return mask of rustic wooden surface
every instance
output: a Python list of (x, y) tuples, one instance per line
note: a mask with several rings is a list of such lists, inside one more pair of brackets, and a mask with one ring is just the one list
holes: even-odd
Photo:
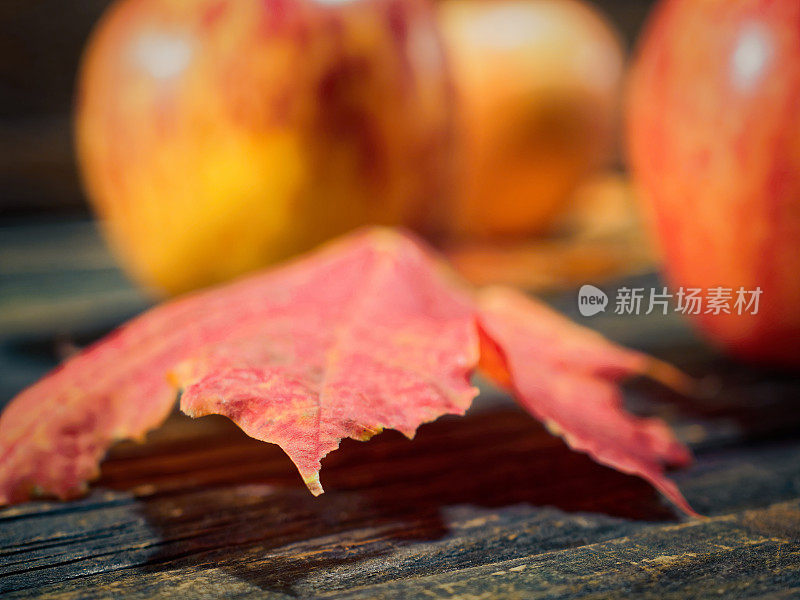
[[(488, 390), (466, 418), (446, 418), (423, 427), (413, 443), (390, 431), (366, 443), (347, 441), (324, 462), (322, 478), (328, 493), (317, 499), (308, 494), (287, 458), (276, 447), (249, 439), (222, 418), (191, 420), (176, 414), (143, 445), (123, 444), (114, 449), (89, 497), (72, 502), (36, 502), (0, 510), (0, 595), (4, 598), (288, 597), (395, 598), (799, 598), (800, 594), (800, 381), (796, 375), (769, 373), (730, 364), (697, 342), (679, 320), (645, 317), (615, 318), (611, 315), (582, 320), (616, 339), (666, 357), (702, 379), (706, 395), (690, 402), (638, 381), (628, 387), (627, 401), (636, 411), (666, 417), (697, 454), (696, 466), (674, 475), (690, 502), (707, 518), (694, 520), (678, 515), (644, 482), (597, 465), (567, 448), (506, 399)], [(0, 372), (3, 400), (36, 376), (76, 343), (82, 343), (146, 304), (114, 268), (90, 227), (80, 224), (0, 230)], [(575, 304), (571, 294), (551, 299), (568, 313)]]

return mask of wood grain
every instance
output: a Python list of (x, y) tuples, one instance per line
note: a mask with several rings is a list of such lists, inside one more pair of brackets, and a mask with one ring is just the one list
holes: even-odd
[(324, 462), (323, 479), (329, 492), (317, 500), (306, 492), (289, 462), (276, 447), (251, 440), (222, 418), (207, 418), (194, 423), (177, 415), (145, 445), (123, 444), (112, 453), (91, 496), (71, 503), (43, 502), (13, 507), (0, 512), (0, 591), (7, 597), (147, 597), (180, 594), (190, 597), (286, 595), (303, 597), (346, 592), (356, 598), (406, 598), (428, 593), (434, 597), (601, 597), (626, 593), (679, 598), (689, 590), (779, 589), (779, 582), (800, 587), (800, 445), (788, 440), (702, 453), (696, 468), (677, 477), (689, 500), (711, 518), (684, 522), (643, 482), (602, 467), (569, 450), (519, 410), (495, 401), (463, 419), (445, 419), (424, 427), (414, 443), (388, 432), (367, 444), (350, 442)]
[[(0, 511), (0, 595), (4, 598), (140, 598), (163, 597), (210, 598), (657, 598), (792, 598), (800, 595), (800, 379), (796, 374), (770, 373), (729, 363), (696, 340), (683, 323), (671, 318), (610, 316), (584, 321), (623, 343), (656, 353), (702, 378), (704, 394), (694, 399), (679, 398), (643, 381), (628, 385), (625, 401), (637, 412), (665, 417), (697, 452), (696, 466), (674, 475), (691, 504), (708, 518), (690, 521), (676, 514), (646, 483), (598, 465), (570, 450), (504, 397), (487, 389), (466, 418), (445, 418), (422, 428), (413, 443), (390, 431), (366, 443), (347, 441), (323, 463), (322, 477), (327, 493), (316, 499), (306, 491), (290, 461), (277, 447), (253, 441), (220, 416), (193, 421), (176, 414), (144, 444), (122, 443), (113, 450), (89, 496), (73, 502), (32, 502)], [(59, 227), (28, 230), (41, 255), (24, 252), (24, 230), (0, 247), (0, 255), (24, 255), (17, 271), (0, 269), (0, 281), (11, 292), (0, 298), (0, 368), (10, 374), (24, 364), (32, 377), (55, 362), (57, 343), (85, 342), (140, 301), (98, 251), (96, 234), (70, 234)], [(48, 252), (30, 233), (46, 231), (45, 239), (67, 240), (78, 256), (92, 244), (95, 263), (60, 256), (61, 241)], [(567, 295), (549, 299), (560, 309), (574, 311), (574, 297)], [(88, 310), (66, 310), (59, 299), (71, 297)], [(655, 286), (652, 276), (635, 285)]]

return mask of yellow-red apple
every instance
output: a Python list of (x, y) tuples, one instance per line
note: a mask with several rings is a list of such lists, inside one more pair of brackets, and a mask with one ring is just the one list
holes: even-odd
[(666, 262), (666, 272), (673, 285), (706, 290), (720, 287), (737, 291), (760, 291), (758, 312), (731, 310), (729, 314), (702, 313), (695, 319), (712, 340), (738, 357), (784, 365), (800, 366), (800, 3), (794, 0), (669, 0), (661, 3), (652, 17), (641, 44), (630, 81), (627, 126), (630, 161), (652, 214)]
[(624, 54), (618, 35), (596, 9), (578, 0), (445, 0), (437, 6), (447, 55), (451, 64), (457, 99), (456, 128), (458, 147), (457, 186), (446, 227), (457, 237), (518, 236), (542, 231), (563, 208), (572, 190), (586, 173), (613, 154)]
[(449, 154), (449, 86), (434, 18), (425, 0), (122, 0), (111, 6), (91, 38), (81, 69), (77, 94), (76, 129), (79, 160), (89, 197), (102, 218), (111, 243), (136, 279), (160, 293), (175, 293), (223, 280), (311, 247), (322, 240), (364, 223), (411, 223), (440, 198)]

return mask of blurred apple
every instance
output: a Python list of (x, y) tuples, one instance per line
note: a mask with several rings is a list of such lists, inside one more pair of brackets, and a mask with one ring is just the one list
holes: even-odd
[(628, 139), (631, 164), (650, 208), (666, 262), (666, 272), (673, 285), (706, 289), (720, 287), (749, 291), (761, 289), (758, 314), (700, 314), (696, 320), (715, 342), (741, 358), (786, 365), (800, 366), (800, 3), (795, 0), (707, 0), (673, 0), (662, 3), (652, 17), (633, 68), (628, 100)]
[(585, 174), (613, 155), (624, 53), (619, 38), (605, 19), (590, 5), (573, 0), (445, 0), (438, 6), (445, 47), (453, 72), (458, 102), (456, 133), (460, 151), (457, 181), (459, 188), (450, 211), (448, 227), (455, 237), (521, 236), (542, 231), (564, 207), (571, 192)]
[(104, 223), (109, 239), (135, 278), (160, 293), (176, 293), (220, 281), (311, 247), (322, 240), (364, 223), (413, 224), (440, 196), (449, 153), (449, 92), (440, 42), (431, 10), (424, 0), (123, 0), (111, 6), (92, 36), (83, 61), (77, 93), (76, 126), (79, 160), (89, 197)]
[(599, 171), (587, 178), (576, 188), (569, 199), (570, 209), (560, 216), (554, 227), (554, 235), (528, 240), (483, 240), (463, 241), (446, 244), (443, 250), (457, 271), (475, 285), (511, 285), (536, 293), (573, 290), (589, 280), (597, 283), (652, 271), (655, 261), (652, 245), (642, 225), (633, 188), (628, 178), (615, 171)]

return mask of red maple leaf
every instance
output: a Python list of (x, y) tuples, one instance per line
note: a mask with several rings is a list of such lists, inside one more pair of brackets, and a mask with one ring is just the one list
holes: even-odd
[(624, 411), (617, 381), (632, 375), (647, 375), (664, 380), (674, 387), (685, 387), (685, 377), (671, 367), (652, 358), (614, 345), (595, 332), (578, 326), (557, 313), (514, 290), (502, 288), (491, 288), (479, 294), (480, 321), (484, 334), (481, 365), (486, 373), (511, 392), (522, 406), (544, 423), (551, 433), (561, 436), (571, 448), (586, 453), (599, 462), (624, 472), (644, 478), (687, 513), (695, 514), (673, 482), (664, 476), (664, 466), (686, 466), (692, 461), (689, 451), (674, 438), (666, 424), (660, 420), (635, 417)]
[(512, 290), (494, 289), (475, 294), (464, 286), (430, 250), (409, 236), (383, 229), (357, 233), (284, 267), (156, 307), (77, 355), (14, 399), (0, 418), (0, 503), (20, 502), (41, 493), (66, 498), (79, 494), (98, 473), (98, 464), (111, 444), (126, 437), (139, 439), (165, 419), (181, 389), (180, 406), (190, 416), (225, 414), (252, 437), (280, 445), (293, 461), (312, 493), (321, 494), (320, 461), (346, 437), (364, 440), (389, 427), (412, 437), (419, 425), (445, 414), (464, 414), (477, 392), (468, 381), (478, 365), (574, 448), (586, 452), (600, 462), (647, 479), (685, 511), (692, 512), (674, 484), (664, 476), (664, 466), (688, 463), (689, 455), (661, 421), (638, 419), (622, 411), (616, 379), (649, 371), (653, 360), (616, 346)]

